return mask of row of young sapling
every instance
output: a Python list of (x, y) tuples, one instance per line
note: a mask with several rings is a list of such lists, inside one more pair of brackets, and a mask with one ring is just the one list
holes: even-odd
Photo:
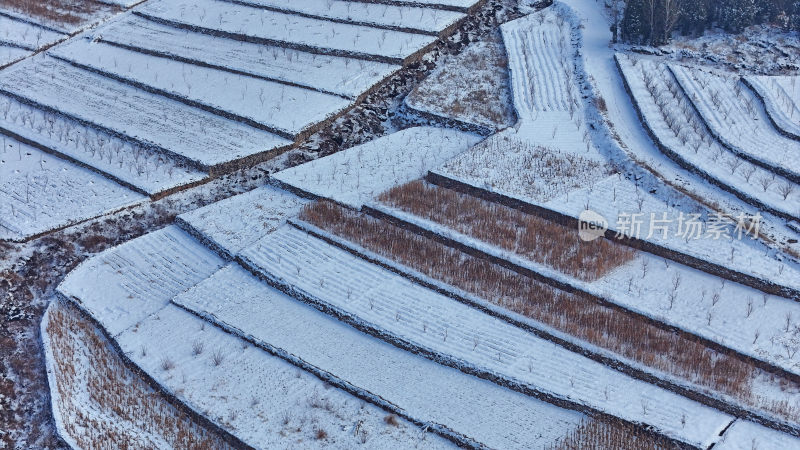
[(44, 31), (43, 29), (39, 28), (34, 32), (31, 27), (27, 27), (20, 33), (13, 33), (13, 29), (9, 28), (9, 29), (4, 30), (4, 35), (6, 39), (12, 42), (16, 41), (18, 37), (20, 40), (25, 43), (29, 42), (28, 37), (32, 32), (36, 43), (34, 49), (38, 49), (40, 47)]
[(149, 180), (151, 174), (165, 173), (171, 179), (179, 166), (165, 156), (134, 142), (125, 141), (100, 130), (89, 128), (59, 114), (34, 108), (4, 96), (0, 101), (0, 116), (6, 121), (15, 126), (20, 125), (64, 146), (53, 150), (70, 155), (69, 147), (79, 150), (105, 165), (127, 170), (131, 173)]
[[(765, 193), (774, 185), (775, 192), (785, 200), (796, 191), (796, 185), (790, 181), (777, 176), (774, 172), (767, 171), (752, 164), (724, 149), (705, 128), (705, 126), (665, 66), (660, 65), (655, 73), (644, 65), (640, 65), (641, 76), (648, 92), (654, 100), (665, 124), (684, 147), (691, 148), (695, 154), (700, 154), (701, 149), (705, 150), (705, 155), (711, 163), (724, 165), (732, 176), (738, 172), (743, 180), (754, 188), (758, 187)], [(637, 59), (632, 59), (632, 65), (637, 66)]]

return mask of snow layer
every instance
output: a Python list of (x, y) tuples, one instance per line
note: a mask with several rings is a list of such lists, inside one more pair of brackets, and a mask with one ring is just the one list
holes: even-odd
[[(772, 125), (756, 96), (742, 85), (738, 78), (711, 71), (671, 64), (669, 66), (677, 79), (709, 126), (724, 144), (772, 167), (784, 169), (796, 179), (800, 179), (800, 142), (788, 138), (778, 133)], [(770, 148), (769, 152), (762, 151)]]
[(800, 450), (800, 440), (796, 437), (770, 429), (755, 423), (741, 420), (737, 420), (733, 424), (725, 433), (717, 445), (713, 446), (715, 450)]
[(216, 30), (288, 45), (294, 45), (328, 51), (341, 52), (366, 58), (377, 57), (389, 62), (399, 62), (435, 41), (435, 37), (373, 28), (365, 26), (346, 24), (259, 9), (230, 3), (211, 0), (181, 0), (148, 2), (136, 12), (145, 17), (152, 17), (208, 30)]
[[(665, 263), (663, 259), (644, 252), (638, 253), (634, 259), (594, 282), (586, 282), (566, 275), (545, 264), (535, 262), (517, 254), (471, 237), (430, 221), (381, 204), (371, 204), (373, 208), (493, 256), (506, 260), (552, 279), (622, 306), (627, 309), (654, 319), (795, 373), (800, 373), (800, 357), (788, 354), (784, 342), (790, 346), (797, 333), (791, 324), (787, 327), (786, 322), (800, 317), (800, 304), (785, 298), (767, 295), (756, 290), (736, 283), (724, 282), (715, 276), (675, 263)], [(783, 390), (767, 372), (753, 378), (752, 391), (761, 404), (787, 402), (800, 405), (800, 393)], [(653, 370), (635, 361), (625, 362), (681, 384), (686, 384), (686, 380)], [(505, 310), (506, 315), (538, 327), (543, 325)], [(586, 342), (577, 342), (581, 346), (594, 347)], [(740, 399), (732, 398), (727, 401), (740, 403)], [(408, 268), (402, 267), (403, 272), (411, 272)], [(614, 358), (625, 359), (613, 353)]]
[(800, 139), (800, 77), (796, 76), (747, 76), (746, 80), (758, 93), (764, 100), (766, 111), (779, 128)]
[(178, 29), (140, 18), (130, 14), (101, 28), (92, 35), (93, 39), (145, 50), (169, 57), (187, 59), (234, 71), (295, 84), (352, 98), (356, 97), (399, 68), (399, 66), (378, 62), (315, 54), (273, 46), (267, 46), (217, 37)]
[(27, 50), (34, 51), (40, 48), (54, 43), (67, 36), (26, 22), (15, 20), (0, 14), (0, 43), (4, 43)]
[(0, 44), (0, 66), (4, 66), (11, 63), (19, 60), (27, 56), (31, 53), (29, 50), (22, 49), (17, 47), (5, 45)]
[(277, 228), (288, 218), (296, 215), (307, 201), (290, 193), (272, 187), (266, 186), (212, 204), (181, 215), (178, 218), (203, 235), (230, 255), (236, 255), (243, 249)]
[(146, 143), (152, 144), (202, 164), (211, 166), (287, 145), (289, 141), (280, 137), (185, 105), (117, 82), (45, 56), (37, 56), (19, 63), (3, 71), (0, 75), (0, 90), (13, 93), (17, 95)]
[(553, 443), (560, 437), (577, 426), (583, 415), (564, 410), (435, 363), (364, 334), (261, 283), (240, 267), (235, 266), (222, 270), (201, 284), (176, 298), (176, 302), (204, 314), (256, 340), (281, 349), (331, 374), (396, 405), (410, 415), (423, 421), (441, 424), (493, 448), (541, 448)]
[(422, 177), (430, 169), (438, 166), (478, 142), (480, 138), (475, 135), (453, 130), (428, 127), (413, 127), (366, 143), (277, 173), (273, 178), (281, 182), (308, 193), (357, 208), (389, 188)]
[(68, 298), (75, 300), (106, 328), (109, 333), (115, 336), (164, 306), (174, 296), (208, 277), (223, 265), (222, 259), (175, 226), (169, 226), (108, 250), (84, 262), (69, 274), (59, 286), (58, 291)]
[(108, 133), (88, 127), (61, 115), (53, 114), (21, 102), (13, 98), (0, 95), (0, 127), (51, 150), (95, 169), (150, 195), (156, 194), (174, 187), (200, 180), (206, 177), (204, 173), (179, 165), (162, 155), (152, 154), (139, 145), (125, 141)]
[[(676, 84), (675, 80), (665, 65), (646, 59), (633, 59), (618, 53), (617, 57), (625, 78), (648, 125), (661, 142), (682, 158), (720, 183), (740, 192), (773, 209), (789, 216), (798, 215), (800, 210), (800, 188), (794, 183), (746, 161), (731, 153), (708, 134), (701, 119), (688, 103), (688, 99)], [(780, 189), (792, 189), (785, 200)], [(656, 95), (651, 95), (647, 87), (648, 79)], [(769, 180), (766, 189), (760, 184), (763, 180)], [(674, 97), (672, 92), (678, 93), (678, 97)]]
[(465, 16), (459, 12), (437, 10), (423, 7), (381, 4), (353, 1), (308, 0), (300, 2), (293, 0), (235, 0), (238, 2), (255, 6), (260, 6), (311, 15), (316, 17), (350, 22), (379, 27), (409, 29), (436, 34)]
[[(452, 444), (436, 435), (428, 434), (400, 418), (396, 427), (385, 423), (386, 412), (331, 386), (312, 375), (223, 331), (175, 305), (169, 304), (118, 337), (119, 344), (132, 360), (167, 389), (191, 407), (245, 442), (257, 448), (325, 448), (350, 449), (362, 446), (368, 448), (391, 449), (401, 445), (408, 448), (452, 448)], [(168, 370), (163, 369), (163, 361), (171, 361), (175, 367)], [(316, 436), (320, 429), (328, 435), (322, 440)], [(219, 355), (221, 360), (218, 365), (213, 360)], [(220, 273), (227, 273), (231, 268), (224, 268)]]
[[(566, 398), (630, 421), (647, 423), (666, 434), (688, 443), (706, 445), (731, 420), (728, 416), (662, 389), (634, 379), (484, 313), (414, 283), (290, 226), (284, 226), (241, 253), (243, 260), (262, 269), (270, 278), (294, 287), (365, 323), (435, 352), (453, 357), (462, 364), (472, 365), (561, 398)], [(660, 405), (651, 410), (641, 405)]]
[(92, 69), (136, 85), (142, 85), (173, 96), (206, 106), (279, 132), (283, 135), (294, 136), (311, 125), (322, 121), (349, 106), (351, 102), (338, 96), (252, 77), (241, 76), (222, 71), (140, 53), (101, 43), (92, 43), (85, 39), (75, 39), (69, 43), (55, 48), (49, 54)]
[(83, 220), (91, 218), (144, 201), (145, 197), (120, 186), (93, 172), (76, 166), (5, 136), (0, 135), (0, 219), (0, 239), (20, 239)]

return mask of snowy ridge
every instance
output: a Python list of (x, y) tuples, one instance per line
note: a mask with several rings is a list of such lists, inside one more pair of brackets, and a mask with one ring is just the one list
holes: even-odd
[[(366, 326), (381, 330), (436, 354), (453, 358), (456, 366), (474, 367), (567, 401), (576, 402), (635, 423), (643, 421), (671, 437), (696, 445), (710, 442), (715, 429), (719, 431), (728, 422), (728, 416), (662, 389), (636, 380), (444, 296), (415, 284), (398, 275), (364, 261), (292, 227), (284, 226), (243, 252), (240, 256), (245, 263), (259, 268), (271, 281), (297, 289), (327, 304)], [(622, 402), (613, 392), (622, 386), (627, 395), (637, 395), (640, 401)], [(642, 417), (642, 404), (661, 404), (658, 411), (649, 412)], [(697, 425), (682, 427), (679, 419), (684, 416), (696, 418), (688, 421)], [(597, 379), (609, 380), (605, 391), (597, 386)]]

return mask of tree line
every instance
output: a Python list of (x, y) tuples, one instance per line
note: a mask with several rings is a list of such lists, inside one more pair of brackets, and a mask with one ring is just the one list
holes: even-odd
[(661, 45), (668, 42), (675, 31), (685, 35), (697, 35), (713, 27), (718, 27), (732, 33), (739, 33), (746, 27), (757, 24), (773, 24), (788, 30), (800, 30), (800, 0), (629, 0), (625, 1), (609, 0), (618, 19), (612, 27), (615, 38), (619, 37), (624, 41), (638, 44)]

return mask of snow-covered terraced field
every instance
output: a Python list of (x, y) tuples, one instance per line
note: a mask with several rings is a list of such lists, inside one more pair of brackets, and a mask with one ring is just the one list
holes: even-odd
[(287, 139), (187, 106), (178, 102), (137, 89), (45, 56), (28, 59), (9, 68), (0, 73), (0, 92), (23, 98), (81, 120), (97, 125), (120, 135), (132, 138), (144, 145), (152, 145), (205, 167), (212, 166), (291, 144)]
[[(217, 0), (182, 1), (163, 1), (149, 2), (136, 10), (136, 14), (176, 26), (212, 34), (221, 33), (243, 40), (251, 40), (325, 54), (333, 54), (393, 63), (400, 63), (434, 42), (435, 38), (430, 36), (336, 22), (265, 10)], [(413, 23), (415, 18), (409, 16), (408, 21)]]
[(511, 75), (514, 104), (518, 115), (521, 119), (535, 120), (540, 112), (573, 112), (579, 109), (578, 91), (574, 81), (574, 54), (569, 27), (554, 14), (543, 12), (504, 24), (501, 28), (508, 56)]
[[(786, 298), (768, 295), (739, 283), (726, 282), (716, 277), (677, 263), (665, 264), (663, 259), (641, 251), (634, 259), (595, 281), (583, 281), (558, 271), (551, 266), (454, 230), (446, 226), (389, 206), (372, 204), (375, 209), (467, 246), (540, 274), (558, 282), (624, 307), (629, 310), (717, 343), (795, 374), (800, 374), (800, 356), (787, 353), (797, 335), (794, 324), (800, 316), (800, 304)], [(795, 397), (797, 393), (781, 389), (762, 371), (760, 376), (753, 379), (751, 403), (764, 405)]]
[(413, 127), (366, 143), (277, 173), (272, 178), (280, 182), (315, 196), (324, 197), (357, 208), (389, 188), (421, 177), (430, 169), (465, 151), (480, 140), (479, 136), (454, 130), (428, 127)]
[[(761, 103), (753, 92), (749, 91), (737, 77), (728, 76), (715, 72), (673, 64), (668, 64), (671, 70), (715, 136), (728, 148), (744, 157), (796, 182), (800, 182), (800, 142), (793, 140), (782, 135), (773, 127)], [(766, 153), (763, 149), (771, 149)]]
[(796, 139), (800, 140), (800, 77), (796, 76), (748, 76), (743, 78), (749, 86), (754, 89), (763, 100), (767, 114), (778, 128)]
[(14, 46), (4, 45), (0, 44), (0, 67), (10, 64), (19, 60), (29, 55), (30, 51), (20, 48)]
[(284, 223), (287, 218), (294, 217), (308, 201), (292, 194), (269, 186), (265, 186), (212, 204), (181, 215), (179, 219), (195, 232), (207, 239), (224, 252), (232, 256), (238, 254), (240, 250), (252, 244)]
[(25, 22), (13, 19), (4, 15), (0, 15), (0, 43), (31, 51), (35, 51), (42, 47), (52, 44), (66, 37), (65, 35)]
[(475, 0), (353, 0), (371, 3), (398, 5), (414, 5), (440, 9), (461, 11), (465, 12), (476, 5), (479, 2)]
[(171, 298), (208, 277), (224, 264), (223, 260), (176, 226), (170, 226), (106, 251), (83, 263), (70, 273), (58, 287), (58, 292), (75, 301), (101, 323), (112, 336), (117, 335), (166, 305)]
[(661, 143), (677, 156), (731, 192), (759, 207), (765, 207), (785, 217), (794, 217), (800, 214), (800, 188), (794, 182), (778, 176), (731, 153), (707, 132), (702, 120), (691, 106), (690, 101), (677, 84), (666, 64), (644, 59), (634, 59), (617, 54), (617, 61), (634, 96), (633, 100), (642, 114), (647, 125)]
[(755, 423), (741, 420), (737, 420), (733, 424), (725, 433), (722, 438), (714, 447), (715, 450), (770, 450), (774, 449), (789, 450), (796, 450), (800, 449), (800, 441), (797, 437), (766, 428)]
[(399, 68), (399, 66), (378, 62), (309, 53), (296, 50), (233, 40), (182, 30), (140, 18), (133, 15), (128, 15), (101, 28), (99, 32), (93, 33), (93, 39), (171, 58), (213, 67), (231, 72), (265, 78), (344, 96), (354, 99)]
[(47, 149), (92, 168), (115, 180), (140, 192), (152, 195), (186, 184), (202, 180), (207, 174), (177, 164), (165, 155), (150, 152), (144, 147), (135, 143), (125, 141), (106, 132), (86, 126), (72, 119), (34, 107), (10, 97), (0, 95), (0, 128), (42, 146)]
[(307, 0), (299, 2), (291, 0), (228, 0), (236, 3), (280, 11), (291, 12), (318, 18), (364, 25), (380, 28), (394, 29), (437, 36), (440, 32), (466, 16), (457, 12), (416, 6), (409, 6), (353, 1)]
[(278, 348), (297, 358), (399, 407), (407, 414), (421, 421), (445, 426), (491, 448), (543, 448), (577, 426), (584, 415), (562, 409), (440, 365), (364, 334), (309, 306), (303, 304), (260, 282), (242, 268), (233, 266), (224, 269), (196, 287), (177, 297), (174, 302), (196, 311), (259, 342)]
[[(452, 448), (452, 444), (435, 434), (426, 432), (398, 417), (394, 426), (384, 421), (388, 413), (373, 405), (362, 401), (283, 360), (223, 331), (175, 305), (169, 304), (138, 323), (136, 328), (128, 330), (116, 339), (121, 347), (138, 366), (193, 409), (255, 448), (283, 448), (291, 441), (291, 448), (326, 448), (349, 449), (361, 446), (382, 449), (395, 449), (400, 442), (409, 448)], [(164, 371), (164, 361), (169, 361), (174, 367)], [(232, 268), (224, 268), (220, 273), (227, 273)], [(326, 434), (320, 438), (319, 430)]]
[[(800, 289), (800, 267), (795, 263), (777, 258), (772, 250), (762, 243), (743, 234), (739, 240), (733, 222), (721, 221), (726, 231), (716, 240), (715, 235), (701, 234), (701, 238), (685, 240), (679, 232), (679, 218), (682, 211), (686, 220), (693, 214), (700, 214), (699, 220), (703, 223), (703, 230), (707, 230), (709, 217), (697, 211), (684, 211), (645, 191), (620, 175), (613, 175), (596, 182), (590, 182), (589, 186), (574, 190), (564, 195), (543, 201), (529, 195), (527, 187), (519, 183), (506, 183), (502, 187), (475, 183), (465, 179), (452, 178), (465, 184), (550, 210), (577, 220), (581, 212), (588, 208), (604, 217), (609, 223), (609, 230), (650, 241), (662, 247), (745, 274), (796, 290)], [(671, 221), (667, 225), (667, 238), (662, 240), (660, 231), (647, 240), (651, 212), (658, 219), (663, 218), (663, 213)], [(626, 220), (633, 214), (640, 214), (642, 221), (639, 234)], [(435, 171), (443, 176), (448, 174)], [(686, 225), (682, 230), (686, 235)]]
[[(438, 167), (432, 169), (433, 172), (477, 186), (505, 192), (513, 192), (541, 201), (545, 201), (562, 196), (573, 190), (603, 179), (609, 175), (611, 169), (593, 153), (573, 153), (559, 148), (545, 147), (532, 143), (527, 139), (526, 134), (535, 134), (529, 129), (524, 133), (517, 132), (512, 129), (508, 129), (496, 134)], [(554, 140), (563, 143), (562, 136), (557, 136)], [(534, 143), (542, 139), (540, 135), (534, 139)]]
[[(385, 330), (400, 339), (455, 359), (456, 364), (476, 367), (552, 395), (570, 400), (633, 422), (642, 421), (670, 436), (692, 444), (707, 445), (729, 420), (727, 416), (667, 391), (642, 382), (565, 349), (445, 296), (417, 285), (400, 276), (365, 261), (293, 227), (284, 226), (240, 253), (240, 257), (248, 264), (258, 268), (271, 280), (295, 288), (376, 329)], [(646, 405), (661, 405), (651, 412)], [(681, 424), (682, 417), (692, 426)]]
[(341, 97), (257, 78), (238, 75), (222, 71), (140, 53), (101, 43), (93, 43), (84, 39), (77, 39), (48, 53), (53, 56), (70, 62), (78, 66), (153, 92), (168, 96), (268, 131), (272, 131), (284, 137), (292, 139), (304, 129), (335, 114), (349, 106), (351, 102)]
[(18, 240), (136, 204), (145, 200), (144, 196), (126, 189), (91, 171), (79, 167), (0, 134), (0, 231), (0, 239)]

